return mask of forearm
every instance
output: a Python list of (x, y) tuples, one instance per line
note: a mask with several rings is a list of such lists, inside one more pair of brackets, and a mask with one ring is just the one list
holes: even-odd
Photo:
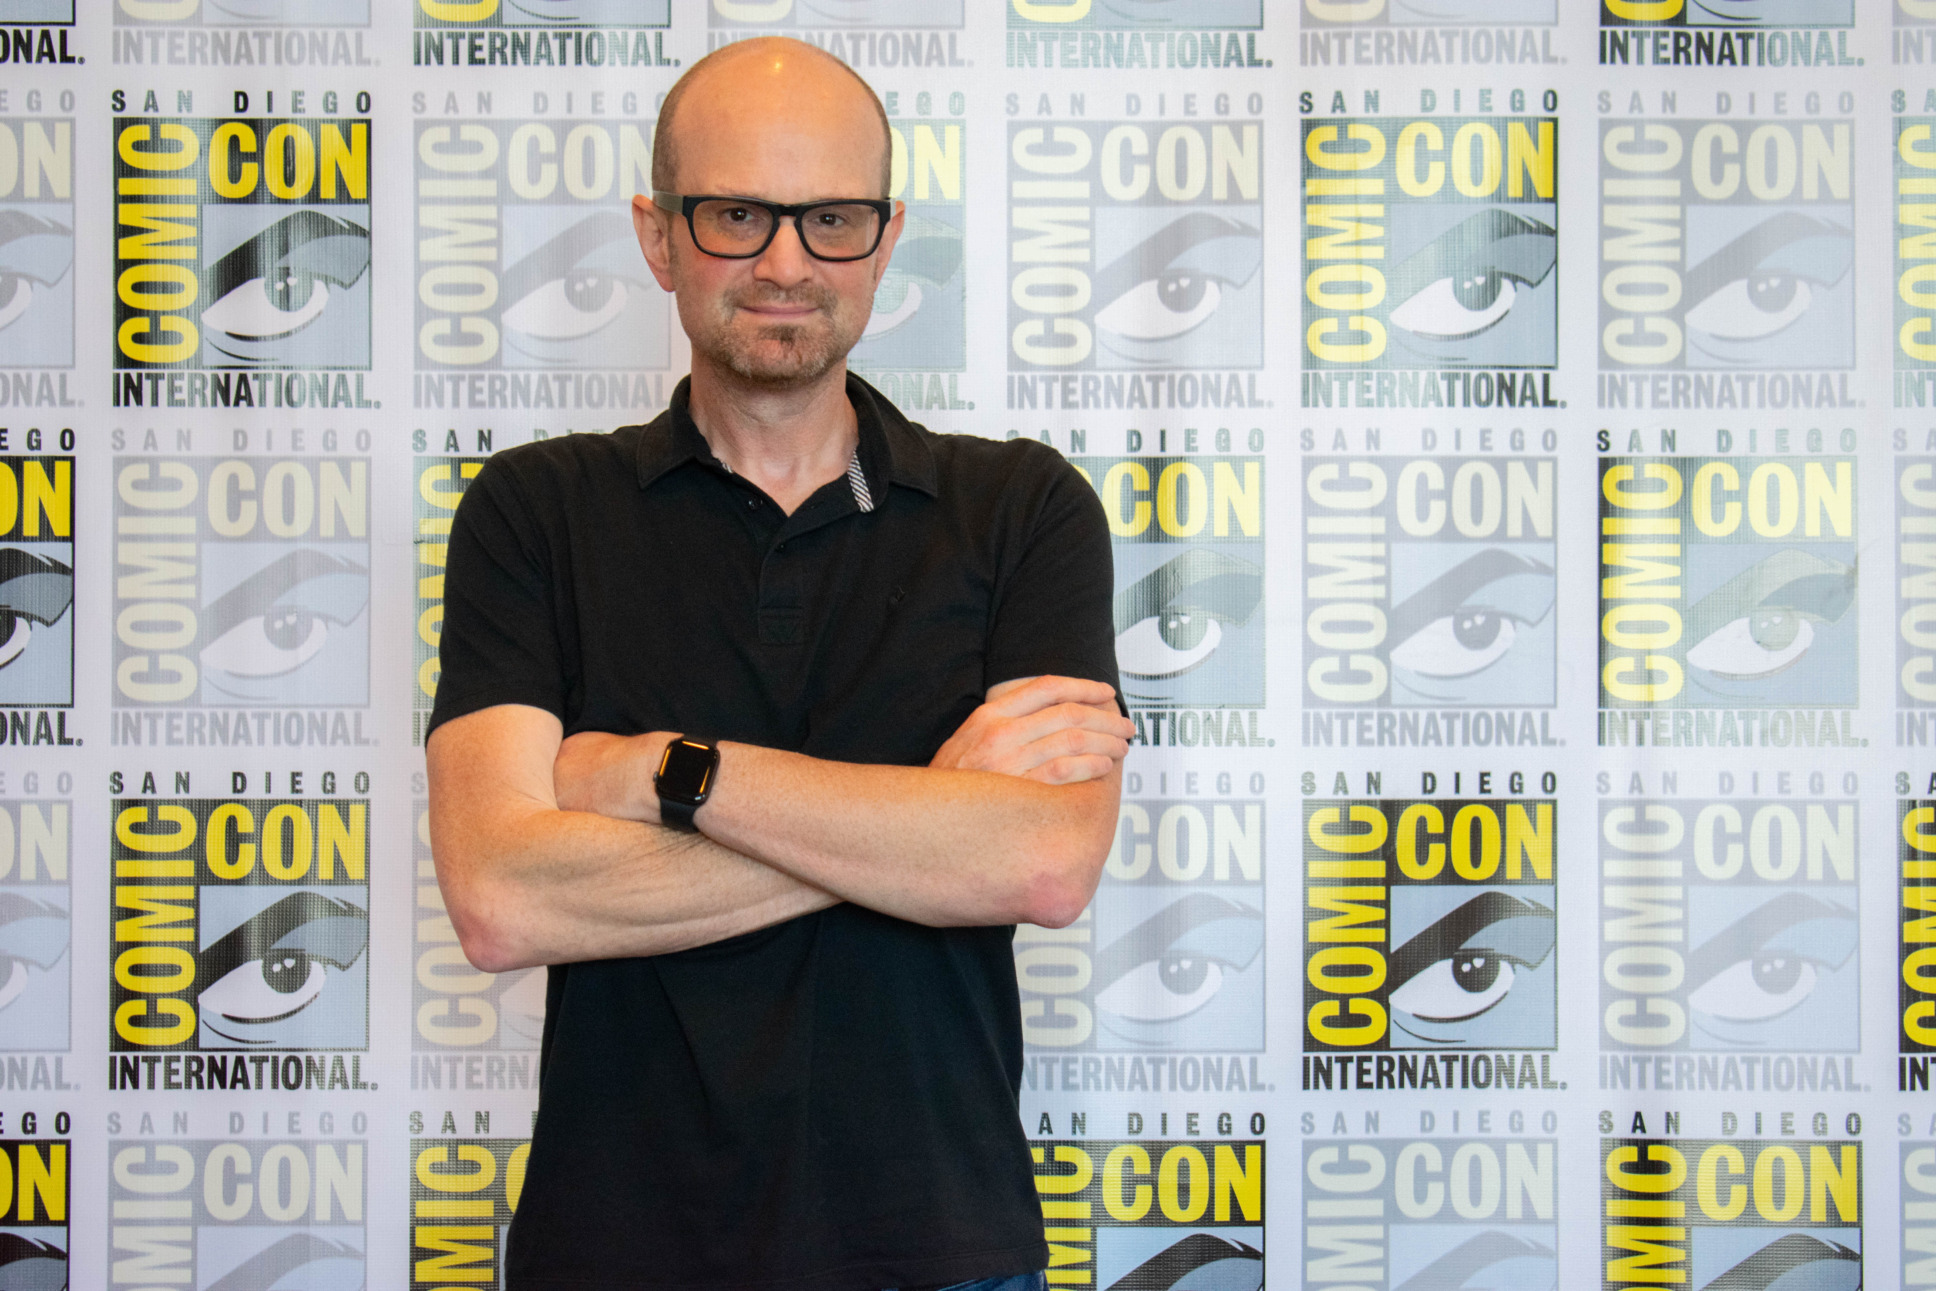
[(838, 763), (749, 745), (725, 744), (716, 787), (698, 817), (707, 837), (816, 888), (896, 917), (936, 926), (1032, 922), (1061, 925), (1074, 919), (1090, 899), (1113, 834), (1121, 772), (1084, 783), (1055, 785), (990, 772)]
[(658, 826), (533, 805), (525, 811), (504, 812), (488, 823), (457, 824), (433, 810), (434, 848), (454, 923), (473, 962), (496, 972), (531, 965), (658, 954), (704, 945), (834, 905), (839, 898), (701, 837)]

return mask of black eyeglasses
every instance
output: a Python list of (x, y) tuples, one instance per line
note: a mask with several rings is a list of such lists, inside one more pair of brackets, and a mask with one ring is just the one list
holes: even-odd
[(894, 209), (891, 199), (844, 199), (797, 204), (780, 204), (746, 197), (684, 195), (657, 190), (651, 196), (656, 206), (686, 218), (694, 243), (703, 253), (720, 258), (753, 258), (762, 254), (772, 243), (782, 219), (791, 217), (803, 247), (812, 257), (833, 263), (866, 259), (878, 248)]

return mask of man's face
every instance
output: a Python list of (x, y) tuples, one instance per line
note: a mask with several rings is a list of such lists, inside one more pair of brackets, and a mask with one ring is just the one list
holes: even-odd
[[(862, 334), (903, 218), (899, 205), (877, 251), (864, 261), (819, 261), (805, 252), (792, 219), (782, 220), (767, 251), (751, 259), (725, 259), (700, 252), (683, 217), (660, 211), (641, 197), (635, 201), (642, 248), (660, 284), (676, 293), (681, 321), (691, 341), (696, 366), (705, 360), (751, 384), (782, 388), (813, 383), (844, 358)], [(685, 194), (750, 197), (783, 203), (881, 196), (882, 131), (874, 111), (843, 71), (796, 57), (784, 76), (773, 73), (770, 60), (747, 60), (723, 67), (689, 90), (677, 111), (677, 191)]]

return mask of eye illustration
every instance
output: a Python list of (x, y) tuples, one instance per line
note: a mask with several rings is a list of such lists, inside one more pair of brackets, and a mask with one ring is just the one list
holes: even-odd
[(1513, 648), (1519, 627), (1543, 622), (1555, 601), (1555, 579), (1552, 567), (1497, 547), (1477, 553), (1436, 578), (1395, 607), (1390, 617), (1392, 648), (1391, 663), (1427, 678), (1448, 679), (1467, 677), (1491, 667)]
[(1729, 24), (1762, 25), (1773, 23), (1798, 24), (1818, 22), (1852, 21), (1853, 15), (1850, 0), (1832, 0), (1831, 4), (1804, 0), (1771, 6), (1763, 0), (1693, 0), (1689, 14), (1690, 25), (1704, 25), (1707, 19)]
[[(1389, 960), (1390, 1008), (1422, 1023), (1441, 1026), (1466, 1022), (1492, 1010), (1510, 995), (1520, 973), (1539, 967), (1553, 948), (1556, 932), (1554, 912), (1540, 904), (1497, 891), (1486, 891), (1452, 910), (1397, 950)], [(1425, 1034), (1394, 1017), (1394, 1023), (1422, 1039), (1445, 1042), (1460, 1038)]]
[(14, 1232), (0, 1231), (0, 1291), (65, 1291), (69, 1284), (66, 1252), (48, 1242), (22, 1236)]
[(245, 1034), (247, 1029), (284, 1021), (311, 1007), (326, 991), (331, 968), (347, 971), (363, 953), (368, 941), (368, 915), (362, 908), (312, 892), (299, 891), (277, 901), (219, 939), (202, 954), (200, 967), (209, 984), (199, 994), (202, 1025), (224, 1038), (242, 1043), (270, 1044), (282, 1037)]
[(1202, 1009), (1223, 989), (1226, 974), (1245, 970), (1263, 948), (1263, 915), (1257, 909), (1208, 894), (1194, 893), (1173, 902), (1102, 949), (1095, 959), (1096, 1006), (1119, 1018), (1140, 1024), (1176, 1021)]
[(363, 1252), (337, 1241), (307, 1232), (296, 1232), (277, 1240), (208, 1286), (207, 1291), (362, 1291), (366, 1284)]
[(500, 316), (509, 342), (526, 352), (546, 358), (566, 343), (579, 343), (609, 328), (657, 292), (657, 287), (642, 280), (638, 273), (636, 243), (628, 218), (606, 210), (588, 216), (546, 240), (504, 271), (500, 281), (500, 299), (508, 302)]
[(18, 660), (32, 639), (34, 623), (49, 627), (64, 615), (72, 602), (73, 575), (69, 566), (20, 548), (0, 548), (0, 669)]
[(1207, 549), (1189, 549), (1116, 594), (1113, 607), (1118, 665), (1123, 672), (1145, 679), (1171, 678), (1198, 667), (1212, 655), (1221, 643), (1224, 623), (1239, 627), (1248, 622), (1261, 600), (1263, 576), (1257, 565)]
[(32, 306), (67, 275), (73, 259), (73, 232), (67, 226), (20, 210), (0, 210), (0, 330), (27, 316)]
[(359, 225), (313, 210), (298, 210), (271, 225), (214, 262), (204, 288), (208, 303), (201, 313), (204, 335), (215, 349), (236, 360), (251, 361), (260, 356), (224, 346), (281, 340), (310, 326), (329, 309), (333, 285), (340, 292), (354, 285), (370, 266), (369, 232)]
[(15, 893), (0, 892), (0, 1010), (4, 1010), (24, 995), (33, 978), (51, 969), (67, 951), (70, 932), (69, 916), (66, 911)]
[(869, 339), (895, 330), (918, 313), (928, 291), (936, 290), (954, 278), (961, 268), (963, 257), (962, 232), (941, 222), (909, 214), (899, 243), (875, 293), (873, 310), (863, 336)]
[(275, 560), (214, 601), (205, 613), (202, 665), (239, 678), (262, 679), (284, 676), (303, 666), (324, 649), (333, 630), (346, 626), (359, 616), (368, 600), (369, 580), (365, 567), (313, 549), (298, 549)]
[(1106, 1291), (1261, 1291), (1263, 1284), (1263, 1252), (1245, 1243), (1202, 1233), (1192, 1233), (1156, 1254), (1112, 1284)]
[(1196, 329), (1215, 314), (1226, 290), (1242, 287), (1257, 274), (1263, 254), (1260, 230), (1238, 221), (1207, 213), (1195, 212), (1181, 216), (1134, 247), (1096, 274), (1091, 298), (1100, 303), (1093, 319), (1098, 330), (1121, 341), (1150, 343), (1170, 340)]
[(1713, 253), (1689, 271), (1685, 280), (1686, 326), (1709, 339), (1724, 342), (1756, 341), (1783, 332), (1808, 312), (1818, 292), (1841, 282), (1852, 266), (1854, 242), (1850, 231), (1806, 214), (1784, 212), (1772, 216)]
[(1557, 1255), (1550, 1247), (1496, 1230), (1483, 1231), (1450, 1250), (1394, 1289), (1398, 1291), (1550, 1291), (1557, 1286)]
[(1818, 625), (1838, 622), (1853, 603), (1856, 586), (1856, 568), (1802, 551), (1789, 549), (1777, 552), (1708, 593), (1689, 612), (1685, 620), (1686, 638), (1695, 642), (1686, 652), (1687, 663), (1728, 681), (1756, 681), (1785, 671), (1803, 658), (1814, 642)]
[(1806, 1288), (1810, 1291), (1858, 1291), (1862, 1284), (1861, 1253), (1838, 1242), (1825, 1241), (1808, 1234), (1790, 1232), (1773, 1241), (1705, 1285), (1715, 1291), (1786, 1291), (1790, 1288)]
[(1390, 280), (1390, 296), (1395, 302), (1389, 321), (1418, 337), (1433, 341), (1467, 340), (1494, 327), (1511, 312), (1520, 292), (1539, 286), (1554, 269), (1557, 243), (1555, 229), (1543, 223), (1496, 208), (1472, 215), (1411, 256), (1395, 269)]
[(1689, 1005), (1703, 1018), (1720, 1023), (1745, 1024), (1766, 1022), (1794, 1011), (1814, 995), (1823, 973), (1839, 970), (1854, 952), (1858, 935), (1854, 911), (1797, 892), (1779, 894), (1739, 919), (1695, 949), (1688, 961)]

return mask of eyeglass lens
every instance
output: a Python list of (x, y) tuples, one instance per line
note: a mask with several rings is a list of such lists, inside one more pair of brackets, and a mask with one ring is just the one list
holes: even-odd
[[(751, 254), (763, 246), (772, 234), (775, 215), (763, 206), (727, 200), (710, 200), (697, 204), (692, 215), (692, 230), (701, 251), (727, 256)], [(802, 224), (808, 251), (830, 258), (860, 257), (870, 253), (876, 240), (880, 218), (877, 210), (864, 204), (829, 204), (806, 211)]]

